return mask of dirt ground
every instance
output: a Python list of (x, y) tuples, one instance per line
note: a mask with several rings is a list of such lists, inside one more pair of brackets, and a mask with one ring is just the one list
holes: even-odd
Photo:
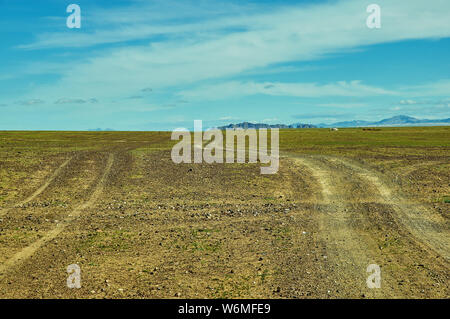
[[(332, 149), (312, 151), (309, 147), (293, 149), (291, 143), (282, 149), (279, 173), (274, 175), (260, 175), (260, 164), (173, 164), (170, 155), (170, 133), (17, 133), (0, 132), (0, 298), (449, 298), (450, 238), (449, 210), (450, 178), (450, 146), (413, 146), (401, 149), (385, 146)], [(77, 263), (81, 270), (81, 289), (67, 288), (67, 266)], [(370, 263), (381, 266), (381, 288), (369, 289), (366, 283)]]

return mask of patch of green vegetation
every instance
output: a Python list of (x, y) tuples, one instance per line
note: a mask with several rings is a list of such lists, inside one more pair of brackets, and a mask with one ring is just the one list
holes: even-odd
[(191, 235), (194, 239), (190, 245), (189, 244), (189, 248), (193, 251), (199, 251), (216, 252), (220, 250), (222, 243), (218, 240), (211, 239), (210, 237), (213, 232), (217, 232), (217, 230), (204, 228), (201, 228), (192, 230)]
[(221, 279), (217, 278), (211, 278), (218, 283), (214, 285), (213, 298), (222, 299), (238, 298), (244, 296), (248, 296), (250, 292), (251, 285), (249, 284), (254, 280), (249, 276), (242, 276), (234, 280), (232, 280), (227, 274), (227, 280), (225, 281)]
[(221, 243), (220, 241), (208, 242), (207, 243), (200, 241), (194, 241), (191, 245), (191, 250), (194, 251), (200, 251), (217, 252), (221, 247)]
[(11, 240), (17, 244), (26, 244), (33, 241), (34, 240), (36, 240), (37, 236), (38, 236), (36, 232), (32, 230), (28, 230), (21, 228), (18, 227), (3, 236), (8, 239)]
[(218, 230), (205, 228), (199, 228), (197, 229), (193, 229), (191, 233), (194, 238), (204, 238), (205, 236), (206, 235), (210, 234), (214, 232), (218, 232)]
[[(63, 132), (49, 131), (0, 131), (0, 147), (4, 147), (8, 149), (23, 150), (23, 152), (38, 151), (42, 154), (59, 153), (64, 153), (83, 150), (111, 150), (116, 149), (118, 144), (125, 144), (131, 147), (135, 145), (143, 150), (156, 149), (169, 149), (177, 142), (170, 139), (171, 132), (73, 132), (67, 131)], [(149, 148), (141, 146), (147, 144)]]
[(164, 144), (152, 145), (148, 147), (142, 147), (134, 149), (131, 151), (129, 152), (135, 157), (143, 157), (146, 155), (154, 153), (158, 151), (162, 151), (171, 149), (171, 148), (174, 144), (172, 146), (172, 143), (167, 143), (167, 145)]
[(450, 196), (444, 196), (443, 198), (443, 202), (446, 203), (450, 203)]
[(333, 148), (337, 149), (341, 148), (390, 147), (450, 147), (450, 140), (448, 137), (450, 133), (450, 127), (411, 127), (401, 128), (385, 127), (376, 132), (370, 131), (365, 131), (360, 128), (347, 128), (341, 129), (337, 132), (332, 132), (327, 129), (307, 129), (285, 130), (280, 130), (280, 149), (293, 151), (304, 148), (313, 148), (312, 152), (319, 152), (325, 148)]
[(262, 284), (263, 283), (264, 283), (266, 278), (269, 276), (269, 272), (266, 268), (262, 273), (257, 276), (260, 276)]
[(115, 231), (101, 232), (91, 232), (87, 234), (87, 238), (79, 242), (77, 249), (78, 252), (80, 252), (91, 247), (109, 251), (121, 251), (126, 250), (130, 247), (130, 243), (132, 239), (130, 233), (126, 231), (122, 230), (113, 230)]
[(400, 242), (399, 238), (395, 238), (389, 237), (391, 238), (385, 238), (385, 240), (380, 243), (379, 246), (380, 249), (393, 248), (400, 246), (401, 242)]
[(149, 203), (151, 201), (147, 195), (141, 195), (142, 197), (140, 198), (140, 202), (143, 203)]
[(450, 173), (450, 164), (444, 163), (446, 164), (438, 164), (434, 165), (431, 167), (430, 168), (438, 174), (448, 174), (449, 171)]
[(141, 174), (133, 174), (135, 175), (131, 175), (130, 178), (131, 179), (141, 179), (145, 178), (145, 176)]
[(63, 207), (67, 207), (68, 205), (68, 203), (66, 201), (58, 199), (54, 199), (56, 200), (52, 200), (51, 203), (52, 206)]
[(273, 235), (277, 241), (288, 242), (290, 241), (290, 236), (291, 230), (289, 227), (285, 226), (280, 226), (282, 227), (277, 227), (273, 229)]

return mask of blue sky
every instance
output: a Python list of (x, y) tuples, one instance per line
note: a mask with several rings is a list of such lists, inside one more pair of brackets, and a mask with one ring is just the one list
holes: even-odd
[[(450, 117), (450, 23), (448, 18), (450, 0), (296, 1), (269, 0), (261, 1), (183, 1), (164, 0), (154, 1), (0, 0), (0, 104), (0, 129), (83, 130), (93, 128), (113, 128), (117, 130), (170, 130), (180, 127), (192, 128), (194, 119), (202, 119), (206, 127), (246, 121), (272, 123), (328, 123), (352, 119), (375, 120), (401, 114), (432, 119)], [(66, 27), (66, 7), (73, 2), (81, 7), (82, 26), (79, 30)], [(366, 6), (375, 2), (381, 6), (381, 29), (369, 29), (366, 25)]]

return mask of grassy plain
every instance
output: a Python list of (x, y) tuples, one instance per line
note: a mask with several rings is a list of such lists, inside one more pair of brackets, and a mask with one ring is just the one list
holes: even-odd
[[(450, 127), (342, 129), (334, 133), (326, 129), (280, 130), (280, 171), (274, 175), (260, 175), (260, 164), (174, 164), (170, 158), (171, 142), (169, 132), (0, 132), (0, 298), (7, 298), (372, 298), (447, 298), (449, 294), (449, 265)], [(66, 288), (67, 265), (78, 264), (81, 269), (82, 286), (79, 290)], [(366, 284), (368, 264), (377, 264), (381, 266), (382, 284), (381, 289), (369, 289)]]

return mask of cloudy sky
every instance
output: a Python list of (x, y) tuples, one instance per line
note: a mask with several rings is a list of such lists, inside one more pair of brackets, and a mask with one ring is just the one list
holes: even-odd
[[(206, 127), (244, 121), (275, 123), (325, 123), (355, 119), (375, 120), (401, 114), (431, 119), (450, 117), (450, 0), (336, 0), (330, 1), (234, 0), (222, 1), (210, 0), (106, 1), (100, 0), (72, 1), (50, 0), (33, 1), (19, 0), (0, 0), (0, 129), (29, 129), (82, 130), (92, 128), (113, 128), (117, 130), (170, 130), (180, 127), (192, 127), (194, 119), (202, 119)], [(68, 29), (66, 8), (71, 2), (81, 6), (81, 29)], [(368, 29), (366, 6), (376, 2), (381, 8), (381, 29)]]

